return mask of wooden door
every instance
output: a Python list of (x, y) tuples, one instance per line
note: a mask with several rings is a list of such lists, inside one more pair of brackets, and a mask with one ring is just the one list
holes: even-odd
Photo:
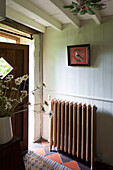
[[(0, 57), (3, 57), (13, 68), (13, 70), (9, 73), (12, 74), (13, 74), (15, 78), (20, 77), (18, 76), (23, 76), (24, 74), (28, 74), (29, 66), (29, 46), (27, 45), (16, 44), (4, 43), (0, 43)], [(13, 132), (14, 136), (16, 136), (20, 139), (21, 149), (23, 150), (27, 150), (28, 148), (28, 113), (26, 112), (22, 112), (12, 117)]]

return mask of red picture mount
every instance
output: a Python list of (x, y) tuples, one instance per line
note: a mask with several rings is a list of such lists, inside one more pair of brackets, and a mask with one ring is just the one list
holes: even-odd
[(68, 66), (90, 66), (90, 44), (82, 44), (84, 45), (79, 45), (67, 46), (68, 56)]

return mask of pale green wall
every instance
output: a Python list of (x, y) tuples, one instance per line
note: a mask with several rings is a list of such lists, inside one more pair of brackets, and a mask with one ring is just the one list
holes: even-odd
[[(80, 29), (76, 29), (72, 24), (65, 26), (64, 30), (60, 32), (50, 27), (49, 27), (44, 35), (43, 66), (43, 80), (47, 86), (44, 92), (44, 98), (48, 100), (48, 94), (52, 98), (66, 99), (66, 100), (82, 102), (88, 104), (95, 104), (98, 108), (97, 112), (96, 125), (96, 142), (97, 140), (96, 147), (97, 151), (96, 152), (97, 158), (109, 164), (113, 165), (113, 137), (112, 133), (113, 125), (113, 68), (113, 21), (108, 21), (101, 25), (98, 25), (92, 20), (88, 21), (82, 22), (82, 26)], [(89, 43), (91, 47), (91, 67), (71, 67), (67, 66), (67, 45), (73, 45), (86, 44)], [(47, 116), (43, 116), (43, 137), (49, 139), (49, 120)]]

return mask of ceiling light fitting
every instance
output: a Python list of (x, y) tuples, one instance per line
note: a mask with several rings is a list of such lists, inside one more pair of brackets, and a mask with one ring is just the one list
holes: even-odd
[(63, 8), (69, 8), (71, 13), (75, 15), (79, 14), (81, 15), (85, 15), (87, 13), (91, 15), (94, 15), (95, 14), (95, 10), (101, 10), (105, 8), (106, 6), (107, 5), (100, 2), (103, 0), (76, 0), (76, 2), (73, 2), (72, 0), (72, 4), (68, 5), (64, 5)]

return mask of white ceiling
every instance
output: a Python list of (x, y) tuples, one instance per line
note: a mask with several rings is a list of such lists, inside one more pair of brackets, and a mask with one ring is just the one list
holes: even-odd
[[(71, 23), (76, 26), (75, 27), (79, 28), (81, 25), (81, 20), (83, 20), (94, 19), (97, 24), (102, 24), (102, 19), (104, 16), (108, 16), (109, 17), (113, 15), (113, 0), (104, 0), (101, 2), (106, 3), (106, 7), (104, 10), (100, 10), (96, 11), (96, 15), (91, 15), (85, 14), (84, 16), (78, 15), (75, 16), (70, 13), (68, 9), (64, 9), (62, 6), (65, 4), (71, 4), (72, 0), (11, 0), (6, 0), (6, 16), (17, 21), (36, 29), (39, 31), (44, 32), (46, 27), (51, 26), (55, 28), (55, 29), (62, 30), (63, 26), (63, 24), (67, 24)], [(75, 0), (73, 0), (73, 1), (77, 1)]]

